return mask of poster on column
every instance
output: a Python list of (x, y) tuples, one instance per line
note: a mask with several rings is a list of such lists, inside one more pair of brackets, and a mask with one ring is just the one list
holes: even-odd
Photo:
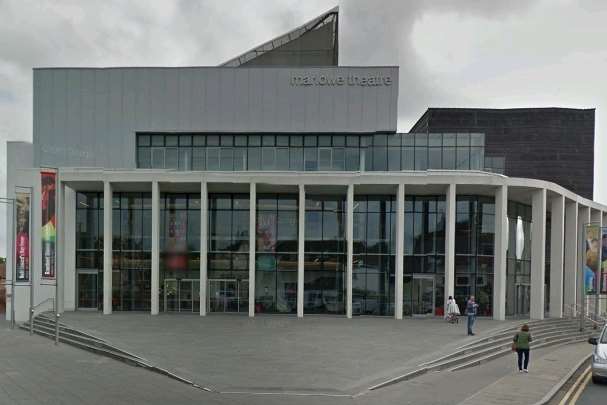
[(187, 226), (187, 212), (182, 210), (169, 210), (167, 219), (166, 258), (165, 262), (167, 269), (172, 271), (185, 270), (187, 269), (187, 242), (186, 238)]
[(42, 227), (41, 231), (42, 243), (42, 277), (49, 279), (55, 278), (56, 255), (56, 208), (55, 204), (56, 198), (56, 172), (41, 172), (41, 219)]
[(585, 251), (583, 271), (584, 277), (584, 287), (586, 295), (594, 295), (597, 290), (597, 283), (599, 279), (600, 244), (600, 238), (601, 230), (600, 226), (593, 224), (586, 225), (584, 234), (585, 236)]
[(15, 233), (16, 237), (15, 244), (16, 281), (29, 281), (30, 273), (30, 193), (16, 192), (16, 224)]
[(607, 294), (607, 227), (602, 227), (602, 238), (601, 249), (602, 253), (601, 258), (602, 258), (601, 271), (601, 278), (600, 290), (601, 294)]

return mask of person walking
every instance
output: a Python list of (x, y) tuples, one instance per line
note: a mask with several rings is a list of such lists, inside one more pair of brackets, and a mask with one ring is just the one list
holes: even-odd
[(517, 353), (518, 359), (518, 365), (519, 373), (528, 373), (528, 369), (530, 348), (530, 344), (532, 341), (532, 336), (529, 330), (529, 326), (525, 323), (521, 328), (520, 332), (515, 335), (513, 341), (513, 349), (515, 349)]
[(475, 302), (475, 298), (472, 294), (466, 304), (467, 326), (468, 332), (468, 336), (474, 336), (473, 329), (472, 329), (474, 325), (476, 318), (478, 308), (478, 304)]
[(460, 311), (458, 306), (452, 296), (449, 296), (446, 308), (446, 317), (449, 322), (454, 323), (458, 323), (458, 316), (460, 315)]

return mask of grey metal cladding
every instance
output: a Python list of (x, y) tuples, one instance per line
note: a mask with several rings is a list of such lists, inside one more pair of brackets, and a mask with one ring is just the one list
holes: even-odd
[[(34, 143), (36, 164), (55, 167), (74, 166), (117, 168), (135, 168), (135, 131), (305, 132), (362, 132), (395, 131), (397, 120), (398, 67), (248, 67), (232, 68), (210, 67), (182, 68), (54, 68), (34, 70)], [(291, 85), (292, 76), (323, 77), (372, 76), (390, 77), (392, 84), (378, 86), (346, 85)]]

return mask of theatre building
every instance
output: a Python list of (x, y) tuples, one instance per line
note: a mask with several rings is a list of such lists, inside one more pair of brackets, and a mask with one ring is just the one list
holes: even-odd
[[(290, 32), (216, 67), (35, 68), (33, 72), (33, 142), (8, 142), (8, 197), (16, 199), (16, 214), (8, 213), (7, 279), (15, 279), (14, 308), (7, 298), (7, 319), (27, 320), (29, 308), (57, 294), (58, 311), (137, 311), (209, 315), (213, 313), (270, 314), (325, 314), (403, 317), (443, 315), (446, 297), (453, 294), (462, 308), (466, 296), (476, 295), (481, 315), (501, 319), (512, 315), (532, 318), (559, 317), (580, 299), (581, 227), (590, 221), (607, 223), (607, 206), (592, 201), (594, 110), (552, 109), (571, 118), (557, 120), (528, 108), (535, 122), (522, 138), (516, 125), (505, 131), (503, 121), (488, 120), (463, 128), (459, 119), (433, 121), (427, 112), (410, 134), (397, 132), (399, 67), (338, 66), (338, 9), (334, 9)], [(555, 138), (559, 148), (571, 154), (583, 144), (590, 148), (577, 165), (540, 156), (555, 152)], [(532, 141), (533, 151), (521, 143), (518, 150), (507, 139)], [(551, 132), (543, 137), (542, 116)], [(555, 136), (558, 124), (567, 137)], [(546, 173), (546, 164), (554, 167), (553, 177)], [(587, 185), (570, 178), (591, 179)]]

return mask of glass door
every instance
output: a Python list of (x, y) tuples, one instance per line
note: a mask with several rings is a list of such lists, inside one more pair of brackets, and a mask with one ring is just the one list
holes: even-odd
[(98, 306), (97, 298), (98, 296), (97, 271), (93, 272), (78, 272), (78, 309), (96, 310)]
[(412, 311), (414, 316), (432, 316), (434, 313), (434, 301), (435, 303), (434, 294), (434, 278), (431, 276), (413, 276), (412, 295)]
[(515, 315), (522, 316), (529, 315), (530, 311), (530, 284), (517, 284), (516, 286)]
[(222, 279), (210, 279), (208, 285), (208, 304), (209, 312), (239, 313), (248, 311), (248, 280)]

